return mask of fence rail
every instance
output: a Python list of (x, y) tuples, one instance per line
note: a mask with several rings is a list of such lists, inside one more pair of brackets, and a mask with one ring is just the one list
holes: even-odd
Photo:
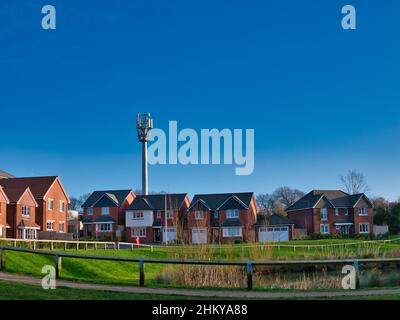
[(167, 259), (137, 258), (109, 256), (81, 255), (63, 252), (52, 252), (41, 250), (37, 250), (4, 246), (0, 246), (0, 271), (6, 271), (6, 251), (12, 251), (19, 252), (42, 255), (53, 256), (55, 260), (56, 277), (58, 280), (61, 276), (62, 266), (62, 258), (84, 259), (91, 260), (99, 260), (125, 262), (139, 263), (139, 286), (145, 286), (145, 273), (144, 264), (169, 264), (192, 265), (232, 266), (241, 266), (246, 267), (247, 273), (247, 289), (251, 290), (253, 286), (253, 266), (297, 266), (336, 265), (353, 264), (358, 266), (360, 263), (365, 264), (392, 263), (400, 263), (400, 258), (380, 258), (348, 259), (314, 260), (258, 260), (254, 261), (234, 260), (206, 260), (184, 259)]

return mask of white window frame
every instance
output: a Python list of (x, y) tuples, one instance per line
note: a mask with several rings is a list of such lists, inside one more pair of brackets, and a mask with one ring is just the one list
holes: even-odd
[(349, 215), (349, 209), (347, 208), (343, 209), (345, 210), (345, 215)]
[(323, 234), (330, 234), (330, 228), (329, 224), (321, 224), (320, 227), (320, 233)]
[[(54, 220), (47, 220), (46, 223), (46, 230), (49, 231), (54, 231), (54, 228), (55, 224)], [(50, 228), (49, 226), (50, 224)]]
[(159, 209), (156, 214), (157, 214), (156, 217), (157, 215), (157, 219), (161, 219), (161, 212)]
[(335, 216), (339, 216), (340, 214), (340, 210), (339, 212), (340, 209), (339, 208), (335, 208)]
[(65, 212), (65, 202), (62, 200), (60, 200), (59, 203), (59, 211), (63, 213)]
[[(368, 223), (359, 223), (359, 233), (362, 234), (369, 234), (370, 232), (370, 224)], [(364, 227), (367, 226), (367, 230), (365, 231), (363, 230), (365, 229), (361, 227)]]
[(3, 236), (3, 227), (0, 227), (0, 238), (4, 237)]
[(135, 237), (144, 238), (146, 237), (146, 228), (132, 228), (131, 231), (131, 237)]
[(218, 219), (219, 217), (219, 213), (216, 209), (216, 211), (214, 211), (214, 219)]
[[(65, 233), (65, 221), (59, 221), (59, 232), (61, 233)], [(61, 225), (63, 225), (63, 227), (61, 230)]]
[(358, 212), (359, 216), (368, 216), (368, 208), (358, 208)]
[(235, 219), (239, 218), (239, 210), (237, 209), (230, 209), (226, 210), (226, 218), (229, 219)]
[(173, 219), (174, 215), (174, 210), (170, 210), (172, 209), (168, 210), (167, 211), (167, 219)]
[(132, 214), (132, 219), (135, 220), (144, 220), (144, 212), (142, 211), (134, 211)]
[(88, 209), (87, 207), (87, 215), (93, 215), (94, 212), (93, 207), (89, 207)]
[[(113, 230), (112, 224), (110, 223), (98, 223), (100, 224), (96, 224), (96, 231), (99, 232), (112, 232)], [(106, 228), (102, 226), (104, 226), (109, 226)]]
[(29, 217), (30, 215), (30, 207), (26, 205), (24, 205), (23, 207), (22, 205), (21, 212), (22, 216), (25, 217)]
[[(101, 215), (109, 215), (110, 213), (110, 208), (108, 207), (101, 207)], [(105, 212), (107, 213), (104, 213)]]
[(50, 199), (49, 197), (48, 202), (47, 208), (49, 211), (53, 211), (54, 209), (54, 199)]
[(203, 211), (199, 210), (196, 210), (195, 213), (195, 220), (202, 220), (204, 219), (204, 215)]
[(224, 227), (223, 230), (223, 237), (226, 238), (235, 238), (242, 237), (242, 227)]
[(321, 208), (320, 211), (320, 220), (323, 221), (327, 221), (328, 219), (328, 209), (326, 208)]

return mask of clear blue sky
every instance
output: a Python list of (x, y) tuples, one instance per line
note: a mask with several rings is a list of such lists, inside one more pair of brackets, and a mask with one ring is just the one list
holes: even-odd
[[(400, 196), (400, 78), (399, 1), (297, 1), (136, 1), (126, 0), (110, 1), (76, 0), (61, 1), (1, 0), (0, 5), (0, 168), (19, 176), (42, 175), (60, 175), (69, 193), (74, 196), (97, 189), (141, 188), (140, 146), (136, 139), (135, 118), (138, 111), (153, 113), (156, 127), (166, 128), (169, 120), (177, 120), (180, 128), (255, 128), (255, 170), (252, 176), (234, 176), (234, 166), (150, 166), (150, 190), (195, 193), (240, 191), (271, 192), (277, 187), (286, 185), (306, 191), (315, 188), (340, 188), (339, 176), (353, 168), (365, 174), (373, 194), (395, 199)], [(57, 30), (48, 32), (41, 28), (41, 6), (52, 3), (57, 8)], [(357, 31), (341, 30), (341, 6), (350, 3), (357, 8)]]

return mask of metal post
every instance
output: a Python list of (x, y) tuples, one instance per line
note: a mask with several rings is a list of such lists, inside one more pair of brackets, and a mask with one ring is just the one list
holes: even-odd
[(139, 283), (140, 287), (144, 287), (145, 277), (144, 264), (144, 260), (142, 257), (140, 260), (140, 279)]
[(251, 261), (248, 261), (247, 264), (247, 290), (252, 290), (253, 286), (253, 279), (252, 275), (253, 269)]
[(148, 167), (147, 160), (147, 141), (143, 141), (142, 144), (142, 192), (144, 195), (148, 195)]
[(360, 284), (359, 269), (359, 264), (358, 259), (356, 256), (354, 262), (354, 267), (356, 274), (356, 289), (359, 289), (360, 288)]
[(61, 275), (62, 263), (62, 257), (60, 257), (60, 256), (56, 254), (55, 256), (56, 262), (56, 279), (59, 279)]
[(167, 204), (167, 193), (165, 196), (165, 218), (164, 216), (165, 224), (165, 244), (167, 247), (168, 243), (168, 231), (167, 227), (168, 229), (167, 214), (168, 209)]
[(4, 249), (0, 249), (0, 270), (2, 271), (6, 271), (6, 250)]

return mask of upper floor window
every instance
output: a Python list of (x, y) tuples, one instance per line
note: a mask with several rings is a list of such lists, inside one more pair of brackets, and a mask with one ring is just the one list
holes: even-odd
[(28, 206), (23, 206), (22, 209), (22, 215), (25, 216), (30, 216), (30, 207)]
[(214, 211), (214, 218), (217, 219), (218, 219), (219, 215), (218, 211)]
[(338, 216), (339, 214), (339, 208), (335, 208), (335, 215)]
[(133, 212), (133, 219), (144, 219), (144, 213), (141, 211), (137, 211)]
[(203, 218), (203, 211), (196, 210), (195, 213), (195, 219), (198, 220), (202, 220)]
[(167, 210), (167, 219), (172, 219), (173, 217), (173, 210)]
[(237, 209), (230, 209), (226, 211), (226, 218), (229, 219), (234, 218), (238, 218), (239, 216), (239, 210)]
[(54, 207), (54, 200), (52, 199), (48, 199), (48, 210), (52, 211)]
[(65, 212), (65, 202), (60, 200), (60, 212)]
[(109, 207), (102, 207), (101, 210), (101, 214), (104, 215), (109, 215)]
[(364, 216), (368, 215), (368, 208), (358, 208), (358, 211), (360, 216)]
[(161, 219), (161, 212), (159, 209), (157, 212), (157, 219)]
[(344, 210), (345, 215), (349, 215), (349, 210), (350, 209), (346, 208)]
[(88, 208), (87, 209), (87, 214), (89, 215), (93, 215), (93, 209), (94, 208), (90, 207)]
[(328, 209), (326, 208), (321, 208), (320, 212), (320, 216), (321, 220), (328, 220)]

